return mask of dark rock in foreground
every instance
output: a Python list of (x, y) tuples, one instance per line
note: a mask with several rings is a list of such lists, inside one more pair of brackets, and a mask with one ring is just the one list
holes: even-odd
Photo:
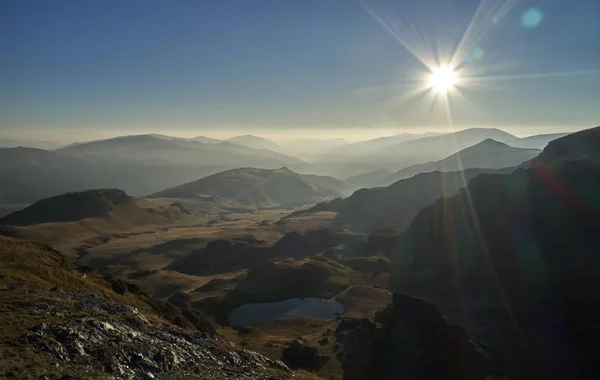
[(323, 366), (327, 362), (328, 358), (325, 356), (319, 354), (316, 348), (306, 345), (299, 341), (296, 340), (289, 343), (290, 344), (283, 349), (281, 360), (291, 368), (296, 369), (317, 370)]
[(393, 303), (378, 315), (375, 322), (365, 319), (342, 319), (336, 331), (337, 345), (343, 347), (338, 353), (338, 357), (341, 361), (345, 380), (375, 379), (432, 380), (436, 379), (457, 380), (482, 380), (493, 373), (492, 351), (479, 342), (462, 328), (448, 324), (441, 314), (430, 304), (418, 299), (397, 294), (393, 298)]

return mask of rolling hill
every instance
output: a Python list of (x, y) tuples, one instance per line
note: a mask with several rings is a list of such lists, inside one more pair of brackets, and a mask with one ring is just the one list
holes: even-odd
[(331, 181), (331, 179), (324, 179), (318, 176), (307, 176), (296, 173), (286, 168), (273, 170), (249, 168), (240, 168), (219, 173), (191, 182), (152, 194), (151, 197), (190, 199), (200, 200), (207, 195), (222, 197), (244, 206), (263, 208), (298, 205), (313, 204), (329, 198), (340, 196), (339, 192), (320, 186), (317, 182)]
[(186, 215), (181, 206), (170, 206), (161, 210), (142, 207), (144, 200), (137, 200), (127, 195), (124, 191), (117, 189), (96, 189), (77, 192), (67, 193), (40, 200), (22, 210), (14, 212), (0, 218), (0, 225), (25, 226), (46, 223), (54, 223), (75, 222), (87, 219), (120, 219), (132, 221), (141, 224), (159, 224)]
[(420, 173), (424, 173), (436, 171), (456, 171), (474, 168), (489, 169), (497, 169), (517, 166), (537, 156), (542, 151), (535, 149), (514, 148), (508, 145), (491, 139), (488, 139), (460, 151), (439, 161), (416, 165), (399, 170), (380, 182), (379, 185), (387, 185), (402, 179), (410, 177)]

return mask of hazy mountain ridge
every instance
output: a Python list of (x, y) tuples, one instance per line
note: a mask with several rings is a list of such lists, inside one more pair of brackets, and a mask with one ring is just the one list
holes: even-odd
[(393, 183), (401, 179), (410, 177), (420, 173), (436, 171), (457, 171), (474, 168), (487, 169), (498, 169), (517, 166), (537, 156), (542, 151), (537, 149), (531, 149), (515, 148), (503, 143), (491, 139), (490, 138), (462, 150), (452, 155), (441, 160), (412, 166), (402, 169), (380, 182), (380, 185), (385, 185)]
[(502, 142), (517, 139), (512, 135), (499, 129), (487, 128), (471, 128), (452, 133), (442, 134), (429, 137), (421, 137), (376, 147), (351, 158), (345, 162), (339, 163), (333, 170), (333, 174), (341, 178), (348, 178), (359, 174), (381, 169), (386, 169), (394, 171), (410, 166), (443, 159), (461, 150), (490, 138)]
[(256, 166), (261, 164), (270, 165), (278, 164), (287, 165), (305, 165), (301, 160), (272, 151), (264, 149), (255, 149), (229, 142), (220, 142), (212, 144), (207, 144), (195, 141), (157, 138), (149, 135), (120, 136), (112, 139), (94, 141), (60, 149), (56, 151), (82, 156), (92, 156), (99, 157), (109, 160), (121, 160), (142, 163), (146, 160), (151, 159), (157, 163), (198, 165), (199, 162), (218, 162), (221, 166), (234, 165), (239, 165), (244, 162), (256, 162)]
[(123, 189), (132, 195), (142, 195), (225, 170), (248, 165), (273, 169), (285, 166), (305, 168), (306, 164), (299, 160), (279, 153), (266, 150), (257, 150), (226, 142), (210, 144), (172, 139), (167, 140), (146, 135), (127, 136), (78, 144), (52, 151), (30, 148), (8, 148), (0, 149), (0, 161), (7, 164), (0, 166), (0, 204), (25, 203), (71, 191), (80, 191), (85, 189), (114, 187)]
[(353, 188), (359, 189), (364, 188), (369, 188), (382, 183), (387, 179), (393, 174), (390, 170), (386, 169), (380, 169), (368, 172), (351, 177), (348, 178), (344, 181)]
[(247, 147), (255, 149), (264, 149), (276, 151), (280, 148), (279, 144), (265, 138), (252, 135), (246, 135), (236, 136), (225, 140), (228, 142)]
[[(435, 146), (429, 146), (430, 139), (448, 139), (447, 135), (428, 137), (404, 134), (345, 145), (339, 149), (346, 149), (353, 154), (361, 151), (360, 146), (375, 147), (375, 151), (383, 150), (380, 146), (397, 145), (397, 139), (416, 139), (400, 143), (407, 159), (394, 159), (390, 162), (333, 162), (321, 161), (318, 155), (311, 158), (312, 165), (287, 155), (269, 150), (250, 148), (240, 145), (211, 138), (207, 141), (199, 136), (201, 141), (162, 135), (133, 135), (73, 144), (53, 151), (29, 148), (0, 148), (0, 157), (5, 164), (0, 169), (0, 205), (10, 210), (13, 204), (29, 203), (47, 197), (71, 191), (79, 191), (92, 188), (119, 188), (135, 196), (151, 193), (201, 177), (230, 169), (248, 166), (269, 169), (274, 169), (286, 166), (299, 172), (328, 175), (336, 173), (344, 179), (375, 170), (376, 176), (386, 170), (386, 166), (396, 170), (410, 162), (421, 163), (431, 161), (429, 153)], [(343, 194), (357, 188), (372, 186), (378, 183), (358, 182), (351, 185), (326, 185)], [(490, 130), (477, 130), (479, 135), (499, 133), (509, 140), (506, 134)], [(456, 133), (470, 134), (473, 130), (464, 130)], [(322, 142), (342, 142), (337, 140), (318, 140)], [(543, 135), (544, 140), (555, 135)], [(279, 151), (285, 151), (284, 146), (279, 146)], [(345, 154), (340, 154), (338, 158), (343, 158)], [(328, 149), (334, 154), (335, 149)]]

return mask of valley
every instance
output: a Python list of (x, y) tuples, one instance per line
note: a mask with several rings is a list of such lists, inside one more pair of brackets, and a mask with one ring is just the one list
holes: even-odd
[(476, 0), (307, 0), (149, 1), (3, 0), (0, 9), (0, 380), (600, 380), (600, 27), (600, 0)]
[[(466, 379), (481, 379), (480, 375), (508, 371), (514, 380), (535, 372), (554, 380), (544, 367), (527, 365), (519, 359), (535, 355), (517, 344), (516, 330), (528, 334), (528, 341), (536, 344), (535, 332), (530, 331), (530, 304), (554, 317), (558, 326), (562, 317), (536, 293), (549, 294), (558, 302), (582, 287), (570, 285), (572, 272), (559, 270), (561, 263), (544, 228), (564, 229), (581, 250), (572, 265), (582, 274), (600, 245), (590, 233), (597, 209), (565, 211), (561, 204), (571, 198), (564, 195), (557, 198), (547, 184), (557, 183), (576, 192), (580, 182), (593, 189), (598, 183), (596, 161), (598, 127), (557, 139), (542, 150), (514, 148), (487, 139), (437, 162), (402, 169), (407, 175), (384, 187), (376, 186), (382, 180), (376, 175), (374, 186), (343, 195), (350, 185), (330, 176), (299, 174), (287, 168), (271, 169), (241, 168), (228, 170), (137, 198), (119, 189), (94, 189), (70, 192), (42, 199), (0, 218), (0, 234), (17, 242), (36, 241), (63, 255), (65, 266), (111, 284), (113, 290), (141, 297), (156, 311), (159, 304), (172, 311), (157, 315), (190, 331), (208, 325), (218, 338), (277, 361), (306, 378), (353, 379), (368, 373), (390, 374), (400, 371), (423, 371), (413, 353), (418, 349), (434, 363), (427, 371), (444, 371)], [(538, 273), (529, 266), (518, 281), (514, 278), (521, 264), (521, 245), (510, 233), (510, 224), (530, 232), (542, 247), (538, 252), (544, 259), (554, 283), (535, 283)], [(388, 355), (387, 350), (397, 345), (411, 347), (401, 361), (380, 361), (371, 355)], [(596, 302), (589, 297), (572, 305), (582, 319)], [(465, 355), (465, 367), (456, 368), (439, 355)], [(591, 265), (581, 286), (593, 288), (598, 277)], [(20, 291), (9, 271), (7, 292)], [(535, 196), (546, 199), (548, 210), (539, 209)], [(511, 261), (499, 259), (503, 250), (519, 258)], [(576, 223), (579, 232), (559, 223), (563, 219)], [(515, 295), (526, 290), (530, 297), (526, 304)], [(551, 225), (543, 222), (545, 213), (556, 214)], [(427, 323), (414, 325), (413, 314), (422, 316)], [(588, 190), (578, 202), (595, 201)], [(564, 247), (566, 243), (559, 238), (553, 245)], [(473, 232), (491, 246), (473, 238)], [(401, 173), (379, 172), (390, 177)], [(496, 217), (488, 218), (490, 207)], [(486, 196), (494, 191), (493, 202)]]

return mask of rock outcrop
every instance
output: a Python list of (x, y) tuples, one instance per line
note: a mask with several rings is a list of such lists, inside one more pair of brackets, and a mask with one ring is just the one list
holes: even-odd
[(448, 324), (441, 314), (430, 304), (421, 300), (399, 294), (395, 294), (391, 305), (378, 314), (374, 322), (368, 319), (342, 319), (335, 332), (338, 357), (342, 364), (345, 380), (376, 379), (431, 380), (445, 379), (450, 380), (483, 380), (493, 372), (493, 352), (460, 327)]
[(309, 346), (298, 340), (294, 340), (287, 345), (283, 350), (281, 360), (288, 366), (294, 369), (317, 370), (323, 366), (327, 362), (328, 358), (324, 355), (320, 355), (315, 347)]
[[(219, 337), (210, 323), (195, 311), (148, 298), (134, 285), (115, 279), (105, 279), (89, 268), (71, 269), (65, 257), (47, 245), (10, 238), (0, 237), (0, 354), (0, 378), (39, 378), (56, 379), (77, 378), (140, 379), (177, 379), (188, 378), (211, 379), (294, 379), (294, 373), (283, 363), (243, 349)], [(185, 297), (180, 296), (173, 299), (183, 307), (187, 306)]]

